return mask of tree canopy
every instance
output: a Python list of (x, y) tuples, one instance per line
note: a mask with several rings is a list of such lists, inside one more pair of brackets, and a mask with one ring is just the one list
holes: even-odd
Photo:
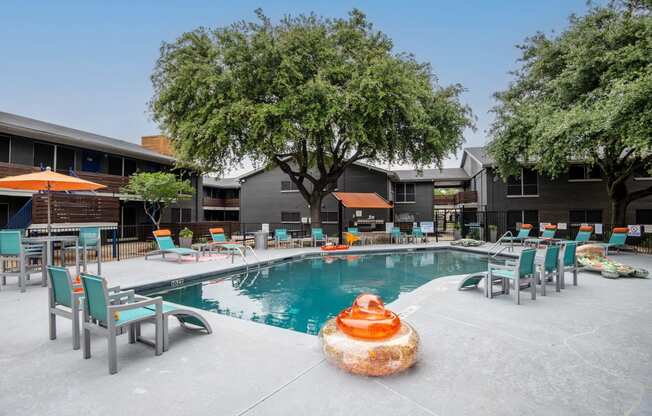
[(161, 215), (162, 208), (180, 200), (191, 199), (194, 189), (188, 180), (182, 180), (177, 178), (175, 174), (167, 172), (140, 172), (130, 176), (128, 184), (121, 190), (126, 193), (136, 195), (143, 199), (144, 211), (158, 230), (160, 225)]
[(567, 171), (569, 163), (583, 161), (599, 168), (604, 175), (608, 194), (612, 201), (612, 223), (625, 223), (625, 207), (632, 201), (652, 194), (652, 187), (630, 191), (625, 183), (633, 174), (652, 170), (652, 20), (649, 2), (631, 1), (626, 3), (615, 2), (603, 7), (592, 7), (584, 17), (571, 16), (568, 28), (555, 37), (539, 33), (529, 38), (521, 47), (520, 68), (514, 72), (515, 79), (507, 90), (496, 94), (498, 104), (494, 109), (496, 118), (491, 130), (490, 154), (495, 158), (499, 173), (504, 177), (519, 174), (522, 162), (529, 162), (541, 173), (556, 177)]
[(150, 105), (154, 118), (172, 139), (179, 157), (208, 171), (223, 173), (248, 159), (259, 165), (276, 165), (287, 173), (311, 207), (313, 224), (319, 223), (318, 212), (323, 197), (335, 189), (339, 177), (347, 167), (356, 161), (402, 163), (411, 163), (418, 167), (435, 164), (457, 150), (463, 141), (463, 130), (472, 125), (470, 109), (458, 100), (463, 88), (459, 85), (439, 87), (429, 64), (417, 62), (413, 56), (393, 52), (393, 44), (385, 34), (375, 30), (362, 12), (354, 9), (346, 19), (327, 19), (311, 14), (284, 18), (275, 25), (258, 9), (256, 22), (240, 22), (212, 30), (201, 28), (182, 35), (175, 42), (163, 44), (152, 79), (155, 93)]

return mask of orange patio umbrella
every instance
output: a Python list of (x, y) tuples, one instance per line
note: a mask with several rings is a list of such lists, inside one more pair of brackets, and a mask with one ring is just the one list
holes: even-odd
[(36, 172), (22, 175), (6, 177), (0, 179), (0, 188), (5, 188), (19, 190), (48, 191), (48, 235), (50, 234), (51, 226), (51, 191), (91, 191), (104, 188), (107, 186), (78, 178), (54, 172), (49, 167), (44, 171)]

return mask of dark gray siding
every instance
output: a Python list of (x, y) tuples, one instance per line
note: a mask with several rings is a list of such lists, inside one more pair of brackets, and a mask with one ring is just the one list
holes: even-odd
[(416, 222), (425, 221), (433, 221), (433, 197), (434, 187), (432, 182), (415, 183), (415, 202), (411, 203), (395, 203), (395, 211), (396, 215), (404, 213), (412, 214)]
[(26, 165), (32, 165), (34, 160), (34, 147), (32, 141), (26, 140), (16, 139), (14, 135), (11, 140), (11, 159), (10, 163)]
[[(540, 175), (538, 183), (539, 187), (538, 197), (507, 197), (506, 185), (501, 179), (496, 177), (493, 170), (488, 169), (486, 175), (487, 192), (486, 211), (526, 210), (538, 210), (540, 222), (569, 222), (569, 211), (581, 209), (602, 209), (602, 222), (607, 224), (610, 220), (610, 204), (604, 181), (569, 182), (566, 175), (554, 180)], [(634, 223), (636, 209), (652, 209), (652, 196), (631, 203), (628, 208), (627, 219), (628, 223)], [(630, 190), (642, 189), (651, 182), (629, 180), (628, 185)]]

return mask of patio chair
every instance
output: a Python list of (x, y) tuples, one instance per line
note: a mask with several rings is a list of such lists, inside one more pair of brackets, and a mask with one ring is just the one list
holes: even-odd
[(490, 264), (488, 270), (486, 283), (489, 297), (493, 298), (493, 291), (490, 284), (496, 278), (501, 278), (503, 290), (504, 294), (509, 294), (510, 285), (513, 284), (515, 293), (514, 300), (516, 304), (520, 304), (520, 294), (522, 285), (529, 283), (532, 301), (536, 299), (536, 275), (535, 262), (536, 250), (531, 248), (522, 251), (516, 264), (510, 265)]
[(532, 244), (534, 247), (539, 248), (542, 243), (550, 243), (557, 240), (555, 238), (557, 227), (558, 226), (550, 224), (545, 226), (543, 232), (539, 238), (526, 238), (523, 243), (526, 245)]
[(108, 365), (110, 374), (117, 374), (117, 344), (116, 339), (124, 327), (129, 329), (129, 343), (135, 343), (140, 324), (144, 322), (155, 322), (155, 355), (161, 355), (163, 351), (163, 312), (162, 301), (160, 297), (135, 302), (135, 295), (133, 290), (110, 294), (108, 290), (106, 280), (100, 277), (87, 274), (81, 274), (81, 280), (84, 291), (84, 296), (82, 301), (83, 309), (83, 355), (85, 359), (91, 358), (91, 339), (90, 332), (93, 327), (107, 337), (108, 345)]
[(347, 232), (357, 237), (358, 239), (354, 241), (359, 241), (360, 244), (363, 245), (367, 242), (363, 234), (359, 231), (358, 227), (347, 227)]
[(48, 294), (49, 316), (49, 336), (51, 340), (56, 340), (56, 316), (63, 317), (72, 321), (73, 344), (73, 350), (80, 350), (80, 332), (79, 323), (80, 299), (83, 295), (83, 289), (81, 283), (75, 283), (71, 277), (67, 268), (63, 267), (48, 266)]
[(403, 241), (403, 236), (400, 229), (395, 227), (391, 229), (390, 234), (390, 243), (394, 243), (399, 244)]
[(425, 235), (420, 227), (413, 227), (410, 237), (411, 239), (414, 243), (421, 242), (427, 242), (427, 239)]
[(277, 228), (275, 231), (275, 236), (276, 248), (280, 248), (282, 244), (284, 244), (289, 248), (294, 245), (294, 242), (291, 236), (288, 234), (287, 229), (283, 228)]
[(560, 245), (549, 245), (546, 250), (544, 262), (539, 269), (539, 278), (542, 289), (542, 295), (545, 296), (547, 283), (552, 276), (555, 275), (556, 291), (560, 292), (560, 270), (559, 259)]
[(561, 283), (560, 281), (561, 288), (565, 288), (565, 272), (569, 271), (573, 273), (573, 285), (576, 286), (578, 285), (578, 275), (579, 267), (577, 261), (576, 251), (577, 247), (577, 243), (573, 242), (570, 242), (565, 245), (562, 262), (560, 273)]
[(599, 244), (605, 249), (605, 256), (609, 254), (609, 249), (614, 247), (619, 255), (620, 249), (625, 247), (625, 243), (629, 232), (629, 227), (616, 227), (612, 229), (612, 233), (608, 242)]
[(161, 255), (165, 259), (166, 254), (176, 254), (178, 262), (181, 262), (182, 257), (190, 255), (195, 256), (196, 263), (198, 262), (200, 253), (196, 250), (185, 248), (180, 248), (175, 245), (172, 239), (170, 230), (155, 230), (153, 233), (158, 249), (150, 252), (145, 255), (145, 260), (147, 260), (149, 256), (156, 255)]
[[(33, 247), (22, 243), (22, 231), (18, 230), (0, 230), (0, 274), (2, 277), (2, 284), (6, 286), (6, 276), (17, 276), (18, 280), (18, 284), (21, 292), (26, 292), (26, 281), (29, 277), (30, 273), (39, 271), (44, 272), (42, 268), (43, 251), (42, 247)], [(14, 263), (12, 268), (8, 269), (6, 262)], [(41, 264), (35, 264), (37, 259), (41, 259)], [(46, 280), (46, 275), (42, 277)]]
[(517, 242), (523, 244), (524, 240), (529, 237), (530, 234), (533, 227), (531, 224), (521, 224), (519, 231), (517, 235), (513, 237), (506, 236), (502, 237), (501, 242), (512, 243)]
[(324, 244), (328, 243), (328, 239), (326, 234), (323, 233), (323, 229), (321, 228), (312, 228), (311, 231), (311, 236), (313, 248), (317, 246), (317, 243), (322, 242), (320, 243)]
[[(74, 251), (77, 259), (82, 258), (83, 272), (86, 273), (87, 269), (88, 252), (93, 251), (95, 252), (97, 263), (97, 274), (101, 276), (101, 244), (100, 231), (99, 227), (80, 227), (79, 232), (79, 240), (74, 246), (66, 246), (62, 249), (66, 251), (70, 250)], [(76, 272), (80, 272), (78, 268)]]
[(593, 232), (593, 227), (591, 226), (580, 226), (579, 230), (574, 240), (576, 243), (581, 244), (588, 243), (590, 239)]

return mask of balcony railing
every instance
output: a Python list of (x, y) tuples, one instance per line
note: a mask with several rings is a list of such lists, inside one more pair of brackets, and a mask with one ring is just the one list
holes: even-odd
[[(76, 171), (76, 175), (81, 178), (87, 180), (108, 186), (98, 192), (120, 193), (121, 188), (127, 185), (129, 178), (125, 176), (113, 175), (103, 173)], [(13, 176), (25, 174), (34, 172), (38, 172), (41, 168), (25, 165), (5, 163), (0, 163), (0, 177)], [(59, 173), (65, 174), (69, 174), (69, 172), (64, 170), (58, 170)]]
[(433, 195), (433, 205), (454, 205), (470, 203), (474, 203), (478, 200), (476, 191), (461, 191), (456, 194), (448, 195)]
[(239, 198), (218, 198), (208, 197), (204, 196), (203, 201), (203, 207), (211, 207), (232, 208), (240, 208), (240, 203)]

